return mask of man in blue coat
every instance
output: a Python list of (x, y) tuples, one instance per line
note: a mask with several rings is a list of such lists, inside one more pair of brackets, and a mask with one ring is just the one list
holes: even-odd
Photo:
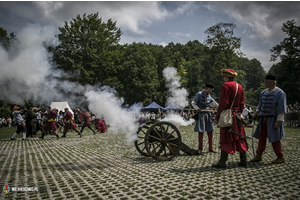
[(212, 120), (211, 119), (211, 113), (204, 111), (210, 109), (210, 107), (217, 107), (218, 103), (212, 98), (210, 94), (212, 91), (214, 87), (214, 85), (210, 83), (207, 83), (205, 89), (197, 93), (192, 102), (192, 105), (194, 108), (198, 113), (198, 119), (195, 124), (194, 131), (194, 132), (198, 132), (198, 150), (199, 154), (203, 155), (202, 150), (203, 152), (203, 136), (204, 132), (207, 132), (208, 138), (209, 148), (209, 152), (211, 152), (216, 153), (216, 152), (213, 148), (213, 133), (214, 129)]
[(267, 89), (261, 92), (259, 104), (257, 107), (257, 111), (253, 114), (253, 118), (259, 117), (259, 123), (255, 131), (254, 136), (255, 138), (259, 139), (258, 146), (256, 151), (256, 155), (250, 162), (258, 162), (262, 161), (262, 155), (266, 147), (266, 143), (267, 137), (270, 144), (271, 142), (273, 150), (277, 157), (277, 159), (273, 160), (272, 163), (280, 164), (285, 162), (285, 160), (280, 140), (286, 137), (284, 135), (284, 130), (282, 122), (284, 121), (284, 115), (287, 111), (286, 104), (287, 104), (285, 91), (276, 86), (276, 77), (270, 74), (265, 77), (265, 85)]

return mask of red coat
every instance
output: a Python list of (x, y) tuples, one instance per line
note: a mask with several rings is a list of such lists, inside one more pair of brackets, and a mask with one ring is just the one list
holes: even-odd
[(90, 118), (87, 112), (84, 112), (78, 111), (82, 117), (84, 122), (83, 125), (83, 127), (91, 126), (91, 123)]
[(107, 130), (107, 129), (104, 122), (102, 120), (96, 119), (95, 120), (95, 127), (98, 128), (96, 129), (102, 133), (106, 132)]
[(67, 110), (64, 117), (65, 123), (65, 124), (64, 128), (69, 129), (75, 129), (76, 127), (75, 120), (74, 122), (73, 114), (69, 111)]
[[(223, 84), (221, 88), (221, 93), (219, 101), (219, 105), (216, 116), (215, 120), (219, 120), (220, 116), (220, 113), (225, 109), (230, 109), (231, 105), (233, 101), (234, 100), (234, 102), (232, 109), (234, 110), (238, 110), (242, 112), (244, 108), (244, 104), (245, 100), (244, 91), (241, 85), (239, 83), (238, 86), (238, 91), (235, 99), (235, 101), (234, 98), (236, 90), (236, 82), (234, 81), (228, 81)], [(228, 153), (233, 154), (237, 151), (241, 153), (242, 153), (248, 150), (248, 145), (246, 139), (242, 138), (227, 131), (222, 128), (220, 128), (220, 146), (219, 148), (227, 152)], [(238, 127), (237, 125), (236, 114), (237, 113), (233, 112), (233, 122), (232, 127), (227, 127), (230, 129), (240, 134), (245, 135), (244, 127)]]
[(57, 129), (56, 122), (56, 117), (57, 113), (54, 111), (50, 109), (46, 112), (48, 113), (43, 113), (41, 112), (42, 115), (47, 115), (47, 117), (48, 121), (45, 124), (43, 128), (49, 130), (55, 130)]

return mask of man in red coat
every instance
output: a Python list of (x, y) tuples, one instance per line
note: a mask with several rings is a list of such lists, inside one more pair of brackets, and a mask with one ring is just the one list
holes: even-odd
[[(221, 74), (224, 78), (225, 83), (221, 86), (221, 92), (219, 100), (219, 104), (214, 123), (215, 121), (216, 125), (220, 117), (220, 113), (224, 110), (230, 108), (233, 102), (232, 110), (233, 112), (233, 123), (231, 127), (225, 127), (231, 130), (242, 135), (245, 135), (243, 124), (236, 117), (237, 113), (242, 113), (244, 106), (245, 97), (243, 87), (238, 83), (238, 92), (235, 98), (236, 89), (237, 89), (234, 79), (237, 75), (235, 71), (231, 69), (222, 69)], [(226, 162), (228, 158), (228, 154), (235, 154), (236, 151), (240, 153), (240, 161), (237, 165), (243, 166), (247, 166), (246, 157), (246, 152), (248, 149), (248, 144), (245, 138), (240, 137), (229, 132), (223, 128), (220, 128), (220, 144), (221, 154), (220, 159), (218, 163), (212, 165), (213, 167), (222, 168), (226, 168)]]
[(47, 121), (44, 126), (42, 132), (42, 136), (38, 138), (44, 139), (45, 134), (49, 132), (50, 131), (54, 131), (55, 136), (56, 134), (57, 139), (59, 138), (57, 130), (56, 122), (56, 118), (57, 112), (58, 110), (54, 108), (55, 109), (51, 109), (51, 107), (49, 107), (47, 108), (45, 113), (41, 112), (42, 115), (46, 115), (47, 117)]
[(82, 137), (81, 132), (78, 130), (74, 120), (73, 115), (68, 109), (69, 108), (65, 108), (65, 114), (64, 118), (65, 124), (64, 129), (63, 136), (60, 137), (66, 137), (66, 133), (70, 130), (74, 130), (80, 135), (80, 139)]
[(97, 130), (101, 133), (105, 133), (107, 130), (104, 120), (102, 120), (98, 118), (96, 118), (95, 121), (95, 126)]
[(82, 117), (84, 122), (82, 126), (80, 131), (82, 135), (82, 133), (84, 128), (87, 127), (91, 130), (93, 131), (93, 132), (95, 136), (95, 132), (91, 127), (91, 123), (90, 118), (87, 111), (85, 110), (79, 111), (81, 110), (77, 109), (76, 110)]

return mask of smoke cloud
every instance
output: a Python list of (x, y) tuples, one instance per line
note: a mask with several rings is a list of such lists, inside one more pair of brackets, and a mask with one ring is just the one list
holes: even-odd
[(162, 121), (166, 121), (171, 123), (175, 125), (177, 127), (181, 126), (185, 126), (192, 125), (193, 121), (194, 123), (195, 121), (192, 117), (189, 121), (185, 121), (180, 115), (174, 114), (170, 114), (166, 116)]
[(0, 78), (0, 99), (7, 101), (13, 104), (18, 104), (22, 105), (26, 102), (30, 100), (38, 102), (50, 91), (46, 88), (51, 86), (49, 83), (45, 84), (45, 79), (50, 73), (50, 69), (51, 67), (48, 61), (50, 54), (45, 50), (44, 44), (53, 45), (57, 44), (57, 42), (51, 33), (53, 33), (52, 27), (42, 27), (33, 25), (24, 29), (19, 33), (18, 38), (20, 41), (19, 45), (8, 52), (1, 47), (0, 48), (0, 71), (1, 69)]
[(181, 78), (177, 75), (177, 70), (173, 67), (167, 66), (163, 71), (163, 76), (165, 77), (166, 81), (166, 86), (168, 89), (167, 105), (170, 105), (168, 104), (172, 103), (176, 104), (182, 108), (185, 108), (187, 105), (188, 107), (188, 102), (187, 98), (188, 94), (187, 90), (185, 88), (181, 88), (181, 81), (180, 83)]
[(100, 118), (104, 117), (106, 122), (109, 126), (109, 132), (116, 133), (125, 133), (127, 137), (128, 144), (134, 140), (135, 133), (137, 129), (137, 124), (135, 123), (134, 116), (137, 113), (134, 111), (129, 111), (123, 108), (122, 109), (123, 100), (116, 97), (114, 94), (115, 91), (111, 88), (107, 87), (103, 87), (95, 91), (89, 91), (85, 93), (85, 97), (86, 96), (89, 103), (89, 108), (96, 116)]
[[(21, 42), (18, 46), (8, 52), (0, 46), (0, 99), (13, 104), (23, 105), (27, 102), (31, 102), (37, 106), (45, 105), (49, 106), (52, 102), (67, 101), (71, 108), (77, 108), (84, 100), (90, 111), (100, 118), (104, 117), (106, 122), (109, 127), (109, 132), (126, 134), (127, 142), (133, 142), (135, 138), (135, 134), (138, 127), (134, 117), (139, 114), (137, 110), (127, 110), (122, 107), (123, 99), (115, 96), (116, 91), (108, 86), (97, 88), (93, 86), (83, 86), (79, 84), (66, 81), (59, 81), (52, 76), (59, 76), (62, 72), (55, 70), (51, 62), (49, 61), (52, 55), (46, 50), (45, 46), (55, 46), (60, 43), (55, 36), (55, 28), (48, 26), (43, 27), (35, 25), (31, 25), (19, 33), (17, 37)], [(176, 68), (166, 67), (163, 72), (166, 78), (169, 96), (168, 103), (175, 103), (183, 108), (188, 105), (186, 89), (181, 88), (180, 78), (176, 74)], [(177, 115), (169, 115), (163, 120), (173, 123), (177, 126), (184, 126), (189, 125), (192, 121), (187, 122)]]

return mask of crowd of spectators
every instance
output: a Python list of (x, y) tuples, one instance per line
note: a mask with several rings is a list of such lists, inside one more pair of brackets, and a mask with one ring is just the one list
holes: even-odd
[(191, 117), (195, 115), (194, 110), (171, 110), (163, 111), (159, 109), (157, 110), (159, 111), (145, 111), (140, 113), (140, 115), (135, 117), (136, 122), (137, 122), (140, 124), (142, 124), (149, 121), (154, 122), (163, 120), (165, 117), (171, 114), (173, 114), (181, 116), (184, 120), (189, 121)]
[(293, 105), (291, 104), (287, 105), (287, 112), (288, 112), (286, 116), (286, 126), (289, 127), (300, 127), (300, 106), (298, 102), (297, 102)]
[(0, 128), (11, 127), (12, 123), (12, 119), (10, 117), (6, 118), (4, 117), (0, 117)]

